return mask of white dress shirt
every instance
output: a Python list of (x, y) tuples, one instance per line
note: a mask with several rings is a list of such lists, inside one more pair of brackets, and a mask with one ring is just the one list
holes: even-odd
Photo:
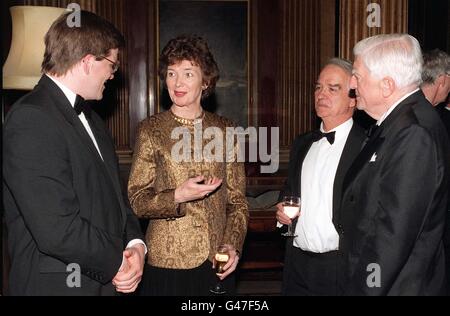
[[(74, 107), (75, 102), (76, 98), (76, 94), (60, 82), (55, 78), (49, 75), (47, 75), (49, 78), (53, 80), (62, 91), (65, 95), (69, 101), (72, 107)], [(102, 160), (103, 160), (103, 158), (95, 138), (93, 133), (85, 116), (83, 112), (81, 112), (78, 116), (86, 130), (93, 142)]]
[[(47, 74), (47, 75), (62, 91), (69, 101), (72, 106), (73, 108), (75, 103), (76, 98), (76, 94), (55, 78)], [(103, 158), (95, 138), (93, 133), (85, 116), (83, 112), (81, 112), (78, 116), (94, 144), (102, 160), (103, 160)], [(133, 239), (135, 240), (131, 240), (127, 245), (127, 248), (131, 247), (137, 244), (143, 244), (145, 249), (145, 253), (147, 253), (147, 248), (145, 244), (142, 240), (138, 239)]]
[[(294, 238), (293, 245), (303, 250), (318, 253), (323, 253), (338, 250), (339, 244), (339, 236), (332, 221), (333, 217), (333, 195), (334, 181), (339, 162), (350, 131), (353, 125), (353, 118), (350, 119), (329, 132), (335, 131), (335, 142), (331, 145), (325, 137), (313, 143), (303, 162), (301, 177), (301, 211), (295, 230), (297, 237)], [(322, 122), (321, 131), (324, 132)]]

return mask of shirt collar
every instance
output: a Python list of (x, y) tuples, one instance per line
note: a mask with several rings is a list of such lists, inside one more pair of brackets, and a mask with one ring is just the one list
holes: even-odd
[(336, 132), (335, 135), (335, 142), (343, 138), (346, 138), (351, 129), (353, 125), (353, 118), (349, 118), (348, 120), (331, 130), (327, 132), (325, 132), (323, 126), (323, 121), (320, 126), (320, 131), (324, 133)]
[(63, 84), (54, 77), (48, 74), (46, 74), (62, 91), (69, 101), (73, 108), (75, 103), (76, 98), (76, 94)]
[(377, 121), (376, 125), (380, 126), (385, 119), (390, 115), (399, 104), (413, 94), (420, 90), (419, 88), (418, 88), (413, 91), (405, 95), (395, 103), (394, 104), (394, 105), (390, 107), (386, 113)]

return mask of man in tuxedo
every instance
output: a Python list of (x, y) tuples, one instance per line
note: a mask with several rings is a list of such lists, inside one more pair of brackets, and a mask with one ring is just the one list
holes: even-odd
[(450, 108), (449, 104), (450, 96), (450, 57), (447, 53), (437, 49), (424, 53), (424, 65), (422, 75), (423, 82), (421, 88), (428, 101), (435, 107), (441, 118), (446, 128), (449, 135), (450, 135)]
[(447, 132), (450, 138), (450, 93), (447, 98), (446, 102), (437, 108), (439, 114), (447, 130)]
[(424, 62), (422, 74), (422, 82), (421, 88), (427, 100), (434, 106), (436, 106), (445, 101), (450, 91), (450, 57), (447, 53), (437, 49), (424, 53), (423, 58), (424, 58)]
[(378, 121), (369, 139), (345, 176), (341, 208), (346, 211), (342, 214), (343, 235), (340, 246), (344, 258), (339, 280), (345, 295), (435, 295), (444, 294), (445, 278), (445, 267), (443, 245), (443, 236), (447, 197), (449, 157), (448, 139), (444, 128), (438, 116), (419, 88), (423, 61), (419, 42), (409, 34), (391, 34), (371, 37), (359, 42), (354, 49), (355, 59), (351, 87), (356, 90), (357, 106)]
[[(447, 53), (437, 49), (424, 53), (424, 65), (422, 73), (422, 78), (423, 82), (421, 88), (426, 98), (435, 108), (446, 128), (448, 136), (450, 137), (450, 108), (445, 99), (450, 100), (450, 57)], [(450, 295), (450, 203), (448, 203), (447, 210), (446, 226), (444, 236), (444, 244), (446, 256), (447, 286)]]
[[(365, 137), (364, 130), (354, 123), (352, 117), (355, 107), (355, 99), (351, 97), (350, 82), (352, 71), (351, 63), (342, 59), (334, 58), (329, 61), (322, 70), (316, 83), (315, 92), (315, 111), (322, 120), (321, 129), (298, 136), (291, 147), (288, 178), (284, 189), (280, 195), (280, 200), (285, 195), (301, 196), (301, 211), (295, 229), (296, 237), (287, 239), (282, 293), (286, 295), (337, 295), (337, 264), (340, 226), (338, 224), (341, 212), (339, 205), (341, 196), (343, 176), (360, 150)], [(282, 204), (278, 203), (277, 221), (285, 225), (292, 222), (283, 212)]]
[(63, 15), (54, 22), (45, 37), (45, 52), (42, 68), (44, 74), (35, 88), (13, 105), (5, 120), (4, 135), (3, 194), (11, 262), (10, 279), (10, 295), (113, 295), (118, 292), (129, 293), (135, 290), (141, 278), (146, 249), (142, 237), (138, 221), (124, 199), (121, 191), (117, 161), (113, 143), (101, 118), (82, 101), (102, 99), (105, 82), (113, 78), (118, 66), (118, 51), (124, 44), (123, 37), (112, 24), (89, 12), (81, 11), (81, 27), (69, 27), (66, 21), (70, 12)]

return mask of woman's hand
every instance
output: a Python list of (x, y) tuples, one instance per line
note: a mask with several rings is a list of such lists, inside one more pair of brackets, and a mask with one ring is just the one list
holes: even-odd
[[(227, 249), (228, 247), (228, 252), (229, 258), (227, 262), (223, 268), (223, 273), (216, 275), (221, 279), (219, 280), (223, 280), (229, 275), (235, 271), (239, 262), (240, 256), (239, 252), (236, 250), (234, 246), (226, 244)], [(213, 262), (213, 269), (217, 263), (214, 257)]]
[(215, 191), (222, 183), (222, 179), (216, 178), (216, 177), (205, 179), (205, 176), (196, 176), (198, 177), (188, 179), (180, 186), (175, 190), (175, 202), (180, 203), (192, 201), (202, 199), (206, 197), (211, 193)]

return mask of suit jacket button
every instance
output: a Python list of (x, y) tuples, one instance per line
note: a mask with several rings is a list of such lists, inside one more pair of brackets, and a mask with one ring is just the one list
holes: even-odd
[(355, 199), (354, 195), (351, 195), (349, 199), (350, 202), (354, 202), (355, 200)]

